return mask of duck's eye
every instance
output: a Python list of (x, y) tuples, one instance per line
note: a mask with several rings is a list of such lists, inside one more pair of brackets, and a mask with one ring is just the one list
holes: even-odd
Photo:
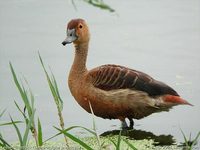
[(82, 28), (82, 25), (79, 25), (79, 28)]

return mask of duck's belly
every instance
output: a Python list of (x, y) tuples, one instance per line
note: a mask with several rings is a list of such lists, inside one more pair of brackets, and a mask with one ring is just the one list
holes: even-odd
[(91, 111), (89, 105), (89, 101), (91, 104), (92, 108), (95, 115), (104, 118), (112, 119), (127, 118), (132, 118), (139, 119), (149, 115), (159, 110), (156, 106), (155, 108), (156, 100), (150, 97), (145, 93), (140, 91), (136, 91), (128, 89), (121, 89), (119, 90), (106, 91), (100, 90), (93, 90), (92, 92), (88, 93), (79, 94), (79, 96), (75, 98), (80, 105), (88, 112), (91, 113)]

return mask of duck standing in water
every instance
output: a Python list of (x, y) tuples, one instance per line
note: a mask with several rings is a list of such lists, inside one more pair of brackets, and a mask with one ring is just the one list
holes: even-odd
[(119, 119), (122, 123), (122, 128), (126, 128), (128, 127), (125, 121), (127, 117), (130, 121), (130, 128), (133, 128), (134, 123), (132, 119), (140, 119), (154, 113), (163, 111), (167, 111), (174, 106), (183, 104), (190, 105), (187, 101), (181, 98), (176, 91), (164, 83), (156, 80), (146, 74), (142, 72), (125, 67), (117, 65), (107, 64), (109, 65), (103, 65), (88, 71), (86, 65), (90, 36), (89, 29), (86, 23), (83, 19), (74, 19), (69, 22), (67, 26), (67, 38), (61, 43), (65, 46), (66, 44), (73, 43), (75, 48), (75, 56), (74, 61), (71, 68), (68, 80), (68, 84), (71, 92), (73, 96), (80, 106), (84, 108), (87, 112), (91, 113), (89, 102), (90, 102), (94, 113), (96, 116), (109, 119)]

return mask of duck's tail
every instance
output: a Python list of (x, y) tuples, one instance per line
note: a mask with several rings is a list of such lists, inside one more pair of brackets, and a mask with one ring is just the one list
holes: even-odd
[(188, 102), (180, 97), (178, 96), (171, 95), (167, 95), (165, 96), (164, 96), (163, 100), (165, 101), (163, 102), (171, 103), (175, 105), (187, 105), (194, 106)]

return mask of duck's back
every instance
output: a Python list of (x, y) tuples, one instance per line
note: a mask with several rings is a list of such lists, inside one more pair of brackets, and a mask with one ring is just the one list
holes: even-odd
[(139, 71), (116, 65), (105, 65), (92, 69), (89, 73), (89, 74), (92, 78), (92, 84), (97, 88), (107, 91), (119, 89), (129, 89), (146, 92), (149, 96), (153, 97), (170, 94), (169, 95), (179, 96), (177, 92), (173, 89), (164, 83), (156, 80), (144, 73)]

